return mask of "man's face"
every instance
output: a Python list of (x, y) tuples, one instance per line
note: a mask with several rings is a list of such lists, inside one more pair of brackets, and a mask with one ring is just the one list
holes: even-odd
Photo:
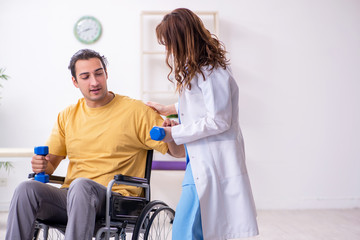
[(106, 98), (108, 93), (107, 86), (107, 74), (105, 71), (101, 62), (98, 58), (91, 58), (87, 60), (78, 60), (75, 65), (76, 79), (73, 76), (72, 80), (74, 85), (79, 88), (85, 98), (86, 102), (89, 107), (97, 107), (105, 105), (107, 102)]

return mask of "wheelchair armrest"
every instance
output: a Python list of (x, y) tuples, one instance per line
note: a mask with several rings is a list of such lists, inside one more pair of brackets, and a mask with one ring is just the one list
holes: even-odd
[(49, 175), (49, 182), (52, 183), (59, 184), (63, 184), (65, 180), (65, 177), (61, 176), (51, 175)]
[(143, 178), (133, 177), (125, 175), (119, 174), (120, 175), (115, 175), (114, 178), (115, 181), (120, 181), (132, 183), (139, 184), (147, 183), (147, 179)]
[(30, 173), (28, 176), (29, 179), (34, 179), (34, 178), (36, 174), (37, 173)]
[[(62, 184), (64, 183), (65, 179), (65, 177), (53, 175), (49, 175), (49, 183)], [(29, 179), (34, 179), (36, 174), (37, 173), (30, 173), (28, 176)]]

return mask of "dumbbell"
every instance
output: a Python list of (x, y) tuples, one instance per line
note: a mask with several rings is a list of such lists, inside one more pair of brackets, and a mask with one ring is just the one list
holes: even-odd
[(165, 138), (166, 133), (165, 135), (165, 130), (163, 128), (159, 127), (153, 127), (150, 132), (151, 139), (158, 141), (160, 141)]
[[(48, 146), (39, 146), (34, 148), (34, 152), (36, 155), (40, 155), (45, 156), (48, 154), (49, 150)], [(34, 178), (37, 181), (45, 183), (49, 182), (49, 175), (44, 172), (39, 172), (41, 173), (36, 174)]]

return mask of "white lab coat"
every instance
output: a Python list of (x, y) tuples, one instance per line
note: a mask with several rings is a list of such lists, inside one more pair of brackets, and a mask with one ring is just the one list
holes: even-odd
[(219, 240), (253, 236), (258, 234), (258, 230), (256, 218), (256, 211), (248, 175), (245, 163), (244, 144), (238, 118), (239, 114), (238, 109), (239, 92), (238, 87), (229, 69), (224, 70), (220, 67), (211, 72), (208, 68), (204, 68), (205, 82), (201, 74), (197, 74), (191, 81), (191, 90), (186, 89), (180, 94), (179, 103), (175, 105), (180, 114), (181, 124), (172, 128), (172, 136), (176, 144), (186, 144), (191, 164), (194, 179), (200, 202), (204, 240)]

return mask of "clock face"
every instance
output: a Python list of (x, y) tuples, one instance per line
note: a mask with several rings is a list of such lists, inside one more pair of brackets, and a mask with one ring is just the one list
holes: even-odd
[(74, 33), (77, 39), (81, 42), (86, 44), (90, 44), (95, 42), (100, 38), (102, 31), (102, 27), (100, 23), (96, 18), (89, 16), (84, 16), (77, 21), (74, 27)]

